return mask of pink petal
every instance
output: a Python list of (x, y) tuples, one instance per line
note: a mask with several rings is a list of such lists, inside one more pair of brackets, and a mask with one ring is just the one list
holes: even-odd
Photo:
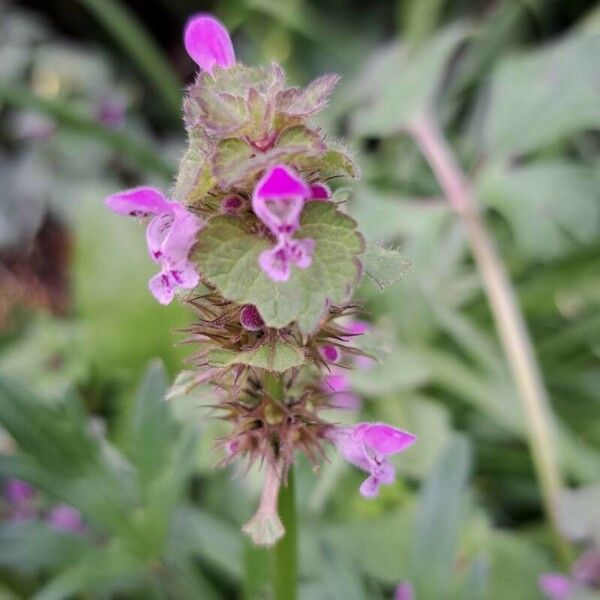
[(164, 305), (170, 304), (174, 298), (175, 291), (174, 286), (170, 279), (169, 274), (162, 271), (152, 278), (151, 278), (148, 285), (151, 292), (158, 301), (159, 302)]
[(232, 67), (236, 62), (233, 46), (227, 29), (215, 18), (207, 15), (196, 15), (188, 20), (185, 28), (184, 37), (185, 48), (190, 56), (198, 65), (201, 69), (212, 74), (213, 67), (217, 65), (224, 68)]
[(278, 244), (274, 247), (264, 251), (259, 255), (258, 261), (261, 268), (271, 280), (278, 282), (284, 282), (289, 279), (291, 272), (290, 261), (284, 244)]
[(350, 382), (347, 376), (343, 373), (333, 373), (325, 376), (324, 381), (325, 386), (330, 389), (334, 392), (344, 392), (350, 390)]
[(65, 504), (59, 504), (51, 509), (47, 517), (47, 521), (50, 526), (57, 531), (78, 533), (83, 531), (84, 527), (83, 521), (79, 512), (74, 508)]
[(169, 276), (173, 286), (182, 288), (183, 289), (193, 289), (199, 284), (200, 276), (194, 264), (191, 261), (185, 260), (170, 268)]
[(416, 436), (389, 425), (381, 423), (363, 423), (356, 426), (356, 434), (365, 444), (369, 446), (376, 452), (383, 455), (388, 455), (400, 452), (406, 449), (416, 441)]
[(288, 252), (290, 256), (290, 260), (292, 260), (298, 268), (303, 269), (309, 268), (312, 263), (312, 256), (315, 246), (315, 241), (310, 238), (305, 238), (300, 240), (291, 240), (288, 244)]
[(310, 189), (298, 174), (285, 165), (279, 164), (270, 169), (262, 178), (258, 183), (255, 192), (255, 196), (262, 198), (293, 197), (307, 198), (310, 197)]
[(179, 204), (172, 202), (169, 207), (169, 212), (165, 212), (157, 216), (149, 223), (146, 233), (148, 247), (152, 258), (156, 261), (162, 261), (171, 264), (176, 264), (186, 259), (196, 240), (196, 235), (203, 225), (202, 221)]
[(13, 504), (23, 504), (34, 498), (36, 493), (33, 487), (28, 483), (19, 479), (9, 479), (5, 484), (3, 494), (8, 503)]
[(362, 483), (359, 489), (360, 493), (365, 497), (370, 498), (376, 497), (379, 493), (379, 489), (380, 483), (377, 478), (371, 475)]
[(330, 188), (326, 184), (322, 183), (315, 183), (310, 186), (310, 199), (320, 201), (326, 201), (332, 196)]
[(568, 577), (559, 573), (548, 573), (540, 576), (538, 581), (540, 589), (545, 593), (550, 600), (568, 600), (574, 590), (574, 586), (572, 580)]
[(159, 214), (169, 210), (169, 203), (159, 191), (150, 187), (139, 187), (133, 189), (124, 191), (107, 197), (105, 202), (108, 208), (120, 214), (137, 217), (141, 218)]
[(344, 327), (347, 333), (356, 336), (364, 334), (370, 331), (372, 328), (371, 324), (365, 321), (357, 319), (353, 319), (350, 323), (347, 323)]
[(399, 584), (396, 588), (394, 596), (394, 600), (414, 600), (415, 598), (413, 587), (411, 583), (406, 581)]

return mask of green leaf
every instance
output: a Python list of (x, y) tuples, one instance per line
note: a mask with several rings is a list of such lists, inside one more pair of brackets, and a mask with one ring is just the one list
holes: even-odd
[(170, 193), (170, 197), (178, 201), (188, 205), (193, 205), (199, 202), (206, 193), (212, 188), (215, 183), (210, 162), (208, 160), (208, 150), (204, 141), (197, 136), (191, 134), (188, 149), (180, 161), (179, 170), (174, 184)]
[(131, 445), (133, 455), (139, 474), (141, 486), (146, 488), (162, 469), (167, 458), (167, 451), (173, 430), (173, 425), (165, 398), (167, 389), (167, 380), (165, 371), (161, 363), (156, 360), (149, 368), (140, 385), (135, 399)]
[(542, 598), (537, 582), (540, 574), (551, 570), (551, 567), (541, 551), (524, 537), (509, 533), (501, 532), (495, 532), (487, 544), (490, 560), (489, 583), (486, 598), (488, 600), (504, 600), (508, 598), (516, 600), (529, 600)]
[(573, 34), (547, 47), (515, 57), (508, 58), (498, 66), (493, 76), (485, 140), (487, 151), (497, 157), (529, 152), (588, 128), (600, 128), (600, 88), (596, 58), (600, 53), (600, 35), (585, 32)]
[(408, 127), (415, 118), (431, 104), (442, 80), (447, 63), (458, 45), (466, 36), (463, 27), (454, 26), (441, 31), (437, 36), (413, 53), (405, 46), (394, 45), (379, 59), (378, 63), (367, 75), (366, 79), (358, 83), (362, 88), (362, 95), (372, 102), (369, 106), (356, 111), (351, 125), (355, 133), (362, 136), (379, 136), (384, 137), (397, 134), (399, 130)]
[(189, 506), (184, 506), (176, 512), (170, 537), (167, 553), (172, 559), (176, 559), (181, 555), (193, 555), (201, 558), (228, 578), (232, 580), (240, 580), (242, 573), (242, 560), (241, 537), (238, 529), (229, 523), (205, 511)]
[(305, 88), (290, 88), (279, 93), (276, 99), (278, 113), (282, 113), (287, 116), (305, 118), (324, 109), (332, 92), (339, 81), (340, 77), (334, 74), (325, 74), (314, 80)]
[(300, 349), (292, 344), (281, 341), (276, 341), (272, 344), (262, 344), (257, 348), (250, 350), (241, 352), (224, 349), (213, 350), (208, 353), (208, 360), (211, 366), (224, 367), (236, 364), (240, 364), (269, 370), (275, 372), (284, 372), (291, 368), (301, 366), (304, 362), (305, 358)]
[(421, 494), (414, 525), (411, 553), (411, 580), (414, 584), (417, 598), (445, 598), (451, 585), (460, 525), (463, 518), (463, 497), (468, 479), (470, 467), (470, 449), (467, 439), (458, 435), (451, 439), (441, 454), (436, 465), (427, 478)]
[(518, 167), (491, 167), (482, 173), (478, 185), (478, 191), (483, 201), (501, 212), (511, 225), (517, 245), (527, 257), (545, 260), (562, 256), (582, 245), (594, 242), (600, 230), (600, 195), (597, 178), (591, 169), (566, 161), (544, 161)]
[(126, 583), (132, 584), (140, 579), (146, 568), (139, 559), (128, 549), (116, 543), (112, 543), (107, 546), (91, 550), (85, 553), (80, 560), (54, 578), (34, 596), (34, 600), (60, 600), (72, 597), (78, 593), (91, 590), (103, 590), (116, 592), (119, 588), (123, 589)]
[(332, 203), (310, 202), (304, 207), (298, 238), (310, 237), (316, 242), (312, 266), (305, 270), (293, 268), (289, 281), (281, 283), (271, 281), (258, 265), (258, 255), (270, 246), (268, 239), (248, 233), (240, 220), (232, 216), (219, 216), (212, 219), (200, 233), (196, 256), (202, 274), (227, 298), (235, 302), (254, 304), (269, 327), (281, 328), (296, 320), (302, 332), (309, 333), (317, 326), (326, 309), (326, 302), (342, 303), (349, 297), (359, 277), (360, 267), (357, 257), (363, 250), (363, 241), (352, 219), (338, 211)]
[(342, 177), (353, 179), (358, 179), (360, 176), (360, 170), (353, 159), (350, 151), (339, 144), (335, 144), (328, 148), (322, 155), (310, 157), (300, 157), (296, 160), (298, 165), (304, 172), (318, 172), (319, 176), (319, 180), (327, 180)]
[(387, 285), (391, 285), (400, 281), (410, 266), (410, 261), (405, 258), (398, 251), (368, 243), (363, 258), (363, 264), (366, 275), (373, 280), (380, 290), (383, 291)]
[(42, 521), (34, 520), (26, 522), (5, 522), (0, 525), (0, 565), (22, 571), (55, 568), (72, 564), (88, 546), (88, 540), (80, 535), (55, 531)]
[(302, 125), (298, 125), (284, 130), (273, 147), (265, 152), (257, 152), (245, 142), (238, 138), (228, 138), (220, 142), (213, 160), (213, 167), (214, 173), (222, 187), (240, 186), (245, 182), (259, 175), (259, 173), (268, 167), (282, 161), (286, 162), (297, 156), (315, 156), (320, 154), (326, 149), (318, 133)]

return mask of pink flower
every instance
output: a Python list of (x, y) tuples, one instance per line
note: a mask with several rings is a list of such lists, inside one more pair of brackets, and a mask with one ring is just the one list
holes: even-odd
[(407, 581), (401, 583), (396, 587), (394, 596), (394, 600), (414, 600), (415, 597), (413, 587), (411, 583)]
[(84, 525), (80, 513), (74, 508), (65, 504), (60, 504), (55, 506), (50, 510), (46, 520), (51, 527), (57, 531), (65, 532), (80, 533), (84, 530)]
[(161, 272), (150, 280), (149, 289), (161, 304), (169, 304), (173, 299), (177, 288), (192, 289), (198, 285), (200, 277), (194, 264), (188, 260), (188, 255), (196, 240), (196, 235), (204, 223), (180, 204), (166, 199), (158, 190), (148, 187), (139, 187), (109, 196), (106, 200), (107, 207), (120, 214), (142, 218), (154, 216), (147, 227), (146, 236), (150, 257), (161, 266)]
[(574, 591), (574, 585), (572, 580), (568, 576), (558, 573), (547, 573), (540, 576), (539, 581), (539, 587), (550, 600), (568, 600)]
[(284, 165), (277, 165), (267, 172), (258, 183), (253, 194), (252, 206), (255, 213), (272, 232), (276, 236), (293, 234), (299, 227), (299, 221), (305, 200), (311, 193), (310, 189), (302, 179), (292, 170)]
[(290, 237), (300, 228), (300, 217), (306, 198), (310, 196), (310, 189), (299, 175), (285, 165), (277, 165), (265, 173), (255, 188), (252, 200), (252, 208), (257, 216), (276, 237), (276, 245), (262, 252), (259, 257), (259, 264), (264, 272), (274, 281), (285, 282), (290, 278), (292, 264), (303, 270), (311, 266), (315, 242), (309, 238), (297, 240)]
[(254, 305), (245, 305), (242, 309), (240, 315), (240, 320), (241, 324), (246, 330), (251, 331), (258, 331), (262, 330), (265, 324), (260, 314)]
[(352, 392), (350, 381), (347, 375), (339, 369), (325, 376), (322, 381), (321, 388), (324, 393), (332, 395), (329, 404), (332, 408), (355, 410), (361, 407), (362, 402), (359, 396)]
[(184, 42), (187, 52), (202, 70), (212, 74), (213, 69), (215, 65), (225, 68), (232, 67), (236, 62), (233, 46), (228, 31), (218, 20), (211, 16), (199, 14), (190, 18), (186, 25), (184, 35)]
[(288, 239), (286, 236), (281, 236), (277, 244), (273, 247), (262, 252), (259, 256), (259, 264), (264, 272), (274, 281), (280, 282), (284, 282), (288, 280), (291, 274), (291, 266), (294, 265), (301, 269), (307, 269), (312, 263), (312, 255), (315, 243), (313, 239), (307, 238), (299, 240)]
[(322, 201), (328, 201), (332, 194), (330, 188), (326, 184), (318, 182), (310, 186), (310, 196), (311, 200)]
[(392, 426), (382, 423), (371, 423), (366, 422), (348, 427), (332, 427), (326, 435), (336, 446), (346, 460), (370, 474), (360, 487), (361, 494), (366, 497), (374, 497), (378, 495), (380, 484), (392, 484), (395, 479), (395, 469), (386, 457), (390, 455), (404, 451), (417, 440), (415, 436)]
[(23, 480), (15, 479), (9, 479), (4, 486), (4, 494), (5, 498), (9, 504), (20, 504), (32, 500), (35, 496), (35, 491), (31, 485)]

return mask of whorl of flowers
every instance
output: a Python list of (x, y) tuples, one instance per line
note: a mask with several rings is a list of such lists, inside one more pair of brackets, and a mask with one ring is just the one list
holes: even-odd
[(220, 443), (226, 464), (237, 458), (266, 465), (266, 479), (260, 508), (244, 529), (257, 544), (273, 544), (284, 532), (276, 510), (278, 490), (299, 450), (317, 465), (324, 457), (324, 444), (333, 443), (347, 460), (368, 474), (359, 491), (366, 497), (376, 496), (380, 485), (393, 483), (396, 472), (387, 457), (405, 449), (416, 440), (412, 435), (384, 423), (364, 423), (340, 428), (322, 418), (323, 409), (355, 403), (343, 374), (364, 354), (353, 344), (365, 328), (353, 320), (358, 308), (350, 299), (362, 273), (361, 256), (365, 244), (353, 220), (341, 211), (328, 184), (341, 178), (355, 178), (359, 175), (349, 153), (339, 143), (331, 143), (320, 129), (310, 125), (310, 118), (325, 107), (339, 77), (325, 74), (303, 89), (286, 85), (283, 69), (277, 65), (250, 67), (237, 63), (227, 30), (211, 16), (199, 15), (189, 20), (184, 35), (186, 50), (201, 68), (183, 103), (189, 145), (168, 198), (154, 188), (142, 187), (109, 196), (106, 204), (118, 213), (146, 220), (149, 257), (157, 264), (158, 272), (149, 282), (150, 291), (160, 303), (169, 304), (177, 294), (197, 312), (197, 321), (188, 328), (189, 340), (199, 348), (190, 360), (197, 370), (196, 382), (212, 382), (221, 391), (219, 410), (232, 429)]

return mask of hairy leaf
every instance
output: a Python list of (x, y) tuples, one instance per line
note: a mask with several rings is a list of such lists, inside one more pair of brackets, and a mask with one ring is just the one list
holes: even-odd
[(210, 283), (216, 286), (225, 297), (236, 302), (254, 304), (268, 326), (281, 328), (296, 320), (303, 332), (310, 333), (317, 325), (325, 310), (327, 301), (338, 303), (345, 301), (350, 295), (359, 277), (360, 267), (357, 257), (363, 250), (363, 241), (352, 219), (338, 211), (332, 203), (310, 202), (305, 206), (297, 238), (308, 237), (314, 239), (316, 243), (312, 266), (304, 271), (294, 267), (290, 279), (283, 283), (272, 282), (258, 266), (258, 255), (271, 245), (267, 239), (247, 232), (239, 219), (231, 216), (214, 217), (200, 233), (196, 257), (201, 271)]
[(246, 351), (239, 352), (225, 349), (213, 350), (209, 352), (208, 359), (209, 363), (213, 366), (223, 367), (235, 364), (241, 364), (265, 369), (275, 372), (283, 372), (291, 368), (300, 366), (304, 361), (304, 357), (299, 349), (295, 346), (288, 343), (278, 341), (272, 344), (264, 344), (255, 349)]

